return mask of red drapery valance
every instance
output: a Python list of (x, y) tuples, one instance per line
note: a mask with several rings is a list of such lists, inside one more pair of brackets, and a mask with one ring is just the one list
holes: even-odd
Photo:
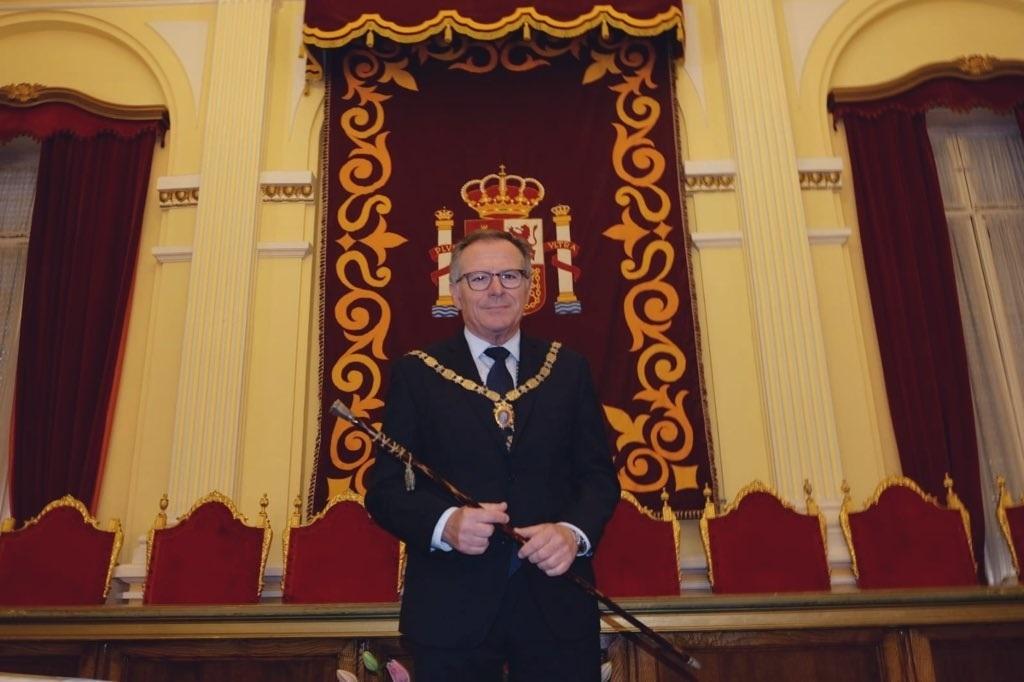
[(68, 134), (79, 139), (92, 139), (103, 133), (125, 140), (133, 139), (147, 133), (152, 133), (161, 138), (169, 126), (166, 111), (159, 111), (149, 119), (127, 120), (110, 118), (87, 111), (72, 104), (63, 102), (47, 102), (28, 106), (17, 106), (0, 103), (0, 143), (18, 136), (28, 136), (41, 142), (59, 134)]
[(984, 80), (970, 80), (954, 77), (936, 78), (902, 93), (882, 98), (857, 101), (837, 101), (835, 96), (830, 97), (829, 106), (836, 122), (851, 116), (876, 119), (888, 112), (898, 111), (910, 115), (922, 113), (935, 108), (946, 108), (956, 111), (968, 111), (975, 108), (984, 108), (1003, 113), (1009, 113), (1024, 106), (1024, 75), (1003, 75)]
[(679, 47), (683, 42), (683, 15), (680, 0), (618, 0), (613, 4), (598, 4), (590, 0), (536, 0), (526, 7), (518, 0), (450, 0), (443, 6), (417, 0), (306, 0), (304, 33), (305, 43), (323, 48), (340, 47), (361, 39), (371, 45), (378, 35), (399, 43), (418, 43), (440, 34), (449, 41), (455, 33), (480, 40), (496, 40), (514, 33), (522, 33), (527, 39), (534, 30), (558, 38), (577, 37), (596, 29), (607, 35), (612, 28), (630, 35), (646, 37), (673, 32)]

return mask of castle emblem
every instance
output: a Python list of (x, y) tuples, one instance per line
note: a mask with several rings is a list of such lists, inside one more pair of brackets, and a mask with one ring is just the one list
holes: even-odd
[[(466, 182), (459, 193), (467, 206), (475, 211), (478, 217), (464, 220), (463, 226), (464, 236), (476, 230), (503, 230), (517, 236), (532, 248), (530, 291), (524, 313), (528, 315), (542, 308), (547, 299), (547, 284), (545, 255), (549, 256), (548, 263), (556, 269), (558, 293), (554, 305), (556, 314), (577, 314), (581, 312), (581, 303), (575, 295), (573, 288), (581, 270), (571, 262), (580, 249), (571, 239), (570, 230), (571, 218), (569, 205), (557, 205), (551, 209), (555, 233), (555, 240), (544, 241), (544, 219), (530, 217), (530, 213), (540, 204), (546, 193), (538, 179), (507, 174), (502, 164), (499, 172)], [(431, 278), (438, 289), (437, 299), (431, 310), (434, 317), (455, 317), (458, 313), (451, 296), (450, 268), (453, 243), (454, 212), (445, 207), (435, 212), (435, 224), (439, 243), (429, 251), (438, 268), (431, 273)]]

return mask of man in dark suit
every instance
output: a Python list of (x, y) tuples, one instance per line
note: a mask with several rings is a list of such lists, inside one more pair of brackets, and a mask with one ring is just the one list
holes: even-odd
[[(402, 357), (394, 364), (384, 420), (384, 431), (454, 485), (483, 503), (483, 508), (458, 507), (442, 490), (420, 476), (409, 492), (402, 463), (381, 453), (370, 473), (366, 505), (376, 522), (407, 543), (408, 561), (399, 627), (413, 647), (416, 682), (498, 681), (507, 662), (511, 681), (599, 680), (600, 657), (598, 609), (594, 599), (559, 576), (570, 570), (593, 582), (590, 557), (617, 502), (619, 489), (608, 445), (605, 424), (585, 359), (558, 344), (522, 336), (520, 325), (530, 286), (530, 247), (501, 231), (476, 231), (453, 249), (451, 270), (452, 296), (466, 327), (456, 337)], [(520, 549), (493, 526), (510, 522), (527, 541)]]

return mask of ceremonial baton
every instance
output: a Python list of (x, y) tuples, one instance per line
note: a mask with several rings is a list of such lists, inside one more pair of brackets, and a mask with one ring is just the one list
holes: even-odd
[[(482, 509), (481, 503), (464, 493), (447, 480), (417, 459), (403, 446), (355, 416), (340, 400), (335, 400), (330, 409), (331, 414), (356, 426), (371, 436), (372, 441), (382, 446), (390, 454), (406, 465), (406, 483), (409, 488), (411, 473), (414, 468), (446, 491), (461, 505)], [(656, 632), (585, 579), (569, 571), (561, 575), (603, 604), (612, 612), (633, 626), (652, 641), (660, 651), (667, 654), (679, 667), (679, 671), (691, 680), (695, 679), (687, 668), (700, 669), (700, 664), (696, 659), (678, 649), (663, 636)], [(509, 524), (493, 524), (499, 531), (521, 546), (527, 540), (515, 531)]]

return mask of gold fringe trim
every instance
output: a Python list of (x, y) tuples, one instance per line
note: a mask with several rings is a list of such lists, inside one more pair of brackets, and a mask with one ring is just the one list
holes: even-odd
[(482, 23), (463, 16), (457, 10), (441, 10), (434, 17), (414, 26), (404, 26), (388, 20), (376, 13), (363, 14), (356, 20), (336, 29), (325, 29), (304, 25), (304, 42), (323, 48), (335, 48), (344, 46), (366, 36), (367, 45), (371, 46), (378, 35), (399, 43), (410, 44), (422, 42), (441, 33), (449, 42), (453, 33), (481, 40), (497, 40), (517, 31), (529, 36), (531, 31), (538, 31), (557, 38), (575, 38), (600, 27), (603, 35), (612, 27), (632, 36), (647, 37), (658, 35), (672, 30), (681, 46), (684, 42), (683, 12), (680, 6), (673, 7), (648, 19), (640, 19), (619, 11), (609, 5), (597, 5), (587, 13), (567, 21), (558, 20), (540, 13), (533, 7), (519, 7), (511, 14), (492, 23)]

